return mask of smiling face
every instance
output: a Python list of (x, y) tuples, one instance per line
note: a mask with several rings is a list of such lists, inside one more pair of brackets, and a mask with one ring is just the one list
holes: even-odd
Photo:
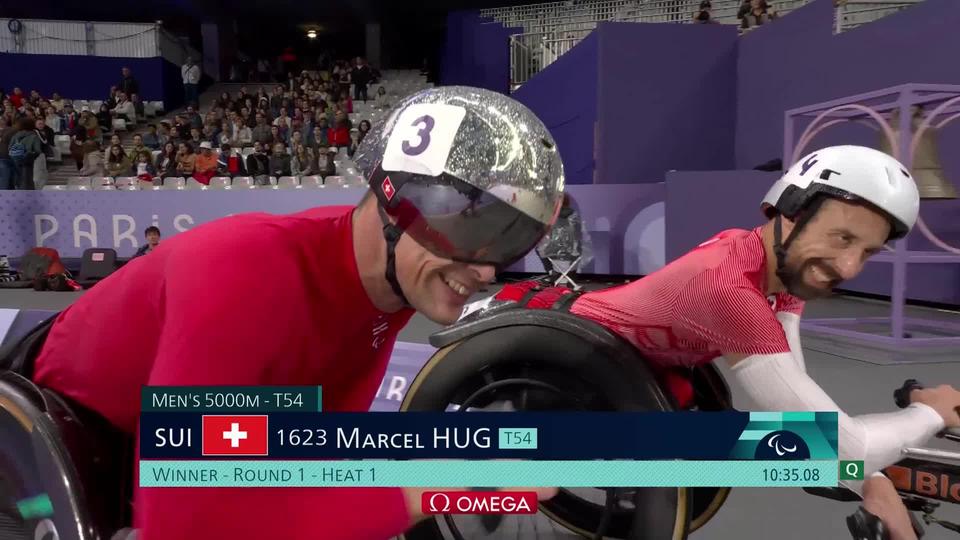
[(457, 320), (470, 296), (484, 288), (493, 279), (495, 271), (493, 266), (483, 265), (470, 265), (439, 257), (428, 250), (411, 238), (408, 234), (404, 234), (397, 243), (396, 252), (397, 277), (402, 289), (410, 304), (419, 312), (431, 320), (440, 324), (451, 324)]
[[(835, 287), (859, 274), (868, 258), (882, 249), (891, 232), (891, 225), (887, 217), (870, 206), (832, 199), (827, 199), (814, 217), (808, 222), (789, 246), (784, 268), (781, 272), (781, 279), (791, 294), (806, 300), (830, 295)], [(787, 238), (794, 225), (784, 218), (783, 238)]]

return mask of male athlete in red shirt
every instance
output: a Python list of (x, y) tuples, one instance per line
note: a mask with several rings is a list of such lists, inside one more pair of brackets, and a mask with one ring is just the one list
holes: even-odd
[[(397, 335), (416, 310), (441, 325), (455, 321), (466, 299), (493, 278), (495, 266), (511, 264), (533, 248), (554, 220), (562, 200), (563, 172), (557, 148), (542, 123), (527, 108), (501, 94), (458, 86), (426, 90), (406, 99), (383, 125), (366, 137), (357, 157), (372, 189), (357, 207), (325, 207), (285, 216), (253, 214), (220, 219), (169, 239), (148, 255), (134, 260), (103, 281), (58, 316), (38, 358), (33, 379), (96, 412), (127, 433), (136, 434), (142, 385), (323, 385), (325, 411), (368, 411), (383, 376)], [(401, 533), (421, 516), (418, 489), (137, 488), (134, 520), (142, 540), (201, 539), (384, 539)], [(497, 158), (509, 154), (509, 163)]]
[[(913, 405), (899, 412), (850, 417), (807, 375), (800, 342), (799, 322), (804, 300), (829, 295), (838, 284), (857, 275), (869, 257), (880, 250), (888, 240), (902, 238), (912, 227), (918, 215), (919, 199), (913, 179), (896, 160), (874, 149), (843, 146), (823, 149), (808, 156), (793, 167), (771, 189), (762, 205), (770, 221), (757, 229), (724, 231), (652, 274), (627, 285), (585, 293), (573, 302), (570, 312), (602, 324), (631, 342), (671, 384), (670, 369), (709, 362), (723, 355), (729, 362), (733, 375), (762, 411), (839, 411), (840, 460), (864, 460), (868, 475), (899, 461), (902, 448), (920, 445), (945, 427), (960, 427), (960, 392), (949, 386), (913, 391)], [(916, 538), (905, 509), (887, 479), (872, 478), (866, 491), (858, 484), (848, 486), (865, 494), (865, 508), (880, 515), (897, 540)], [(516, 299), (516, 291), (504, 291), (497, 298)]]

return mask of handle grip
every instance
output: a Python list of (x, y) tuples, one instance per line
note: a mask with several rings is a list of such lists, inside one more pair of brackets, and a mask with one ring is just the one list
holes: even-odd
[[(910, 395), (913, 390), (923, 389), (925, 385), (914, 379), (907, 379), (903, 385), (894, 392), (894, 401), (899, 408), (905, 408), (911, 404)], [(960, 428), (946, 428), (940, 435), (941, 437), (960, 442)]]

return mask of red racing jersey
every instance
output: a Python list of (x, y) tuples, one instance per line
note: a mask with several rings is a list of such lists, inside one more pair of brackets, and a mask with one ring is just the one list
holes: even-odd
[[(94, 410), (127, 433), (137, 433), (142, 385), (322, 385), (325, 411), (368, 411), (383, 377), (399, 330), (410, 320), (412, 309), (390, 314), (377, 311), (361, 285), (353, 248), (351, 207), (323, 207), (292, 215), (246, 214), (214, 221), (164, 241), (147, 256), (136, 258), (97, 285), (59, 315), (37, 361), (35, 380)], [(135, 524), (142, 540), (197, 539), (383, 539), (402, 533), (410, 519), (400, 488), (138, 488), (135, 497)]]
[(766, 296), (767, 260), (759, 227), (750, 231), (735, 229), (722, 232), (654, 273), (626, 285), (582, 294), (570, 308), (572, 313), (595, 321), (621, 335), (639, 349), (647, 359), (663, 367), (690, 366), (711, 361), (724, 353), (733, 352), (748, 355), (790, 352), (789, 343), (775, 313), (783, 311), (801, 315), (804, 301), (786, 292)]

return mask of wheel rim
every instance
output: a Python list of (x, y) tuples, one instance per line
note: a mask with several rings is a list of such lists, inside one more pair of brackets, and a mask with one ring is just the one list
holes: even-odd
[[(505, 366), (494, 366), (469, 375), (459, 382), (459, 391), (445, 398), (447, 411), (474, 412), (497, 410), (615, 410), (612, 404), (605, 402), (601, 393), (592, 388), (580, 395), (563, 386), (588, 389), (589, 385), (570, 373), (537, 371), (536, 378), (530, 374), (535, 368), (528, 363), (519, 362)], [(585, 495), (563, 487), (553, 499), (540, 503), (539, 507), (554, 530), (566, 530), (585, 537), (595, 538), (599, 528), (589, 530), (583, 526), (585, 521), (607, 527), (605, 538), (624, 538), (628, 534), (634, 512), (629, 507), (630, 501), (623, 501), (623, 495), (631, 493), (626, 490), (614, 492), (596, 488), (580, 488), (604, 499), (606, 504), (591, 503)], [(412, 385), (401, 406), (401, 411), (411, 410), (414, 398), (432, 368), (454, 348), (455, 344), (438, 352), (422, 370)], [(677, 488), (677, 517), (674, 527), (674, 539), (685, 538), (688, 529), (686, 523), (688, 490)], [(442, 522), (453, 540), (466, 540), (455, 516), (443, 515)], [(556, 402), (545, 399), (544, 393), (560, 398)], [(568, 404), (563, 408), (556, 408), (559, 401)], [(502, 516), (494, 516), (493, 521), (502, 522)], [(578, 521), (569, 516), (588, 517)], [(502, 406), (504, 402), (521, 405)], [(443, 535), (443, 527), (437, 526), (438, 531)], [(613, 511), (604, 512), (612, 505)], [(636, 493), (646, 490), (632, 490)]]

